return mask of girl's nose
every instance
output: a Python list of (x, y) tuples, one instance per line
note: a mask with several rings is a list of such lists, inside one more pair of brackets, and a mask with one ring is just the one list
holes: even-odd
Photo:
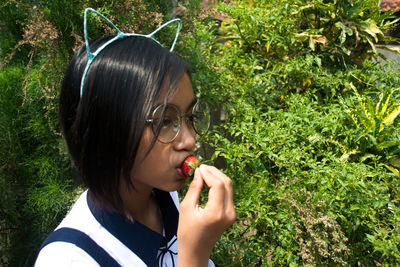
[(194, 149), (196, 138), (196, 133), (191, 122), (186, 119), (183, 119), (182, 122), (180, 131), (175, 141), (174, 142), (177, 150), (187, 150), (191, 151)]

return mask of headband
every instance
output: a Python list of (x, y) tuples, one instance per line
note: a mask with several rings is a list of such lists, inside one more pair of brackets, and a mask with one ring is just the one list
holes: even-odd
[[(171, 47), (169, 51), (172, 52), (176, 44), (179, 34), (181, 27), (181, 19), (173, 19), (165, 23), (159, 27), (151, 33), (146, 35), (145, 34), (125, 33), (121, 32), (112, 22), (99, 12), (91, 8), (86, 8), (84, 14), (84, 34), (86, 49), (88, 56), (88, 61), (83, 73), (81, 82), (80, 91), (80, 97), (82, 97), (84, 84), (87, 73), (91, 64), (98, 54), (106, 47), (115, 41), (126, 37), (135, 36), (145, 37), (154, 41), (162, 47), (161, 43), (154, 38), (154, 35), (159, 31), (165, 27), (173, 23), (178, 23), (178, 25), (174, 40)], [(87, 15), (90, 11), (101, 17), (117, 31), (117, 35), (105, 43), (95, 51), (92, 53), (90, 49), (88, 38), (87, 23)]]

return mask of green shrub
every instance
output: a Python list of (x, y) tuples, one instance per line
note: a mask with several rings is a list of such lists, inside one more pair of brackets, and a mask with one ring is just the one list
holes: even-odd
[[(57, 225), (71, 205), (75, 196), (76, 184), (67, 152), (66, 147), (54, 129), (58, 126), (56, 111), (51, 108), (51, 101), (45, 99), (38, 84), (34, 82), (27, 84), (25, 97), (22, 88), (26, 73), (21, 66), (4, 67), (0, 73), (0, 100), (1, 104), (0, 121), (2, 135), (0, 139), (1, 156), (0, 181), (2, 210), (1, 223), (2, 235), (1, 246), (6, 252), (2, 259), (4, 265), (16, 266), (31, 265), (36, 255), (37, 249), (45, 236)], [(36, 70), (31, 70), (28, 76), (37, 74)], [(34, 81), (40, 81), (38, 77), (31, 77)]]
[(309, 96), (293, 95), (286, 101), (290, 108), (283, 110), (268, 109), (265, 113), (261, 113), (251, 105), (236, 104), (241, 113), (237, 111), (234, 118), (226, 123), (222, 128), (210, 136), (216, 150), (213, 157), (222, 156), (226, 161), (226, 172), (234, 179), (236, 207), (240, 219), (227, 236), (230, 238), (229, 249), (220, 250), (218, 257), (224, 260), (219, 264), (226, 265), (230, 262), (240, 262), (240, 266), (263, 264), (304, 265), (348, 264), (353, 265), (360, 262), (368, 265), (385, 258), (371, 252), (376, 248), (366, 238), (383, 227), (388, 230), (394, 227), (392, 215), (388, 209), (388, 204), (397, 202), (399, 194), (391, 189), (399, 182), (394, 176), (388, 173), (377, 157), (371, 158), (369, 164), (350, 161), (351, 149), (356, 143), (355, 139), (360, 130), (353, 128), (344, 106), (334, 104), (324, 107), (318, 106)]
[[(18, 155), (20, 155), (23, 149), (23, 145), (15, 133), (15, 129), (21, 126), (24, 115), (18, 108), (22, 99), (21, 94), (15, 93), (17, 88), (21, 85), (21, 79), (24, 74), (20, 66), (17, 67), (5, 68), (0, 71), (0, 132), (2, 133), (0, 137), (0, 195), (1, 199), (0, 220), (0, 226), (2, 230), (2, 234), (0, 238), (0, 244), (2, 251), (8, 252), (10, 248), (10, 241), (9, 234), (16, 230), (15, 224), (22, 218), (18, 208), (21, 203), (20, 198), (23, 194), (23, 188), (18, 186), (19, 177), (23, 172), (20, 167)], [(8, 257), (5, 255), (0, 258), (0, 265), (5, 265), (8, 261)]]
[[(389, 39), (381, 34), (381, 29), (388, 26), (375, 1), (241, 1), (233, 5), (223, 5), (218, 8), (229, 15), (220, 30), (222, 41), (213, 42), (213, 25), (199, 22), (186, 40), (188, 57), (194, 67), (193, 77), (195, 86), (206, 100), (224, 106), (229, 118), (209, 133), (206, 140), (211, 147), (212, 158), (234, 181), (236, 209), (238, 213), (238, 221), (220, 241), (212, 257), (219, 266), (315, 266), (399, 264), (397, 253), (399, 249), (398, 213), (398, 126), (397, 111), (399, 80), (398, 71), (391, 66), (367, 60), (375, 55), (375, 41)], [(375, 118), (381, 123), (374, 137), (376, 142), (369, 138), (371, 134), (361, 121), (365, 121), (366, 111), (382, 114)], [(383, 113), (383, 103), (387, 108)], [(381, 93), (383, 97), (378, 106)]]
[[(1, 194), (0, 248), (3, 253), (0, 257), (0, 266), (31, 266), (35, 259), (39, 246), (46, 236), (50, 232), (58, 225), (82, 189), (70, 160), (66, 145), (62, 139), (58, 118), (58, 98), (62, 77), (73, 51), (83, 44), (83, 11), (85, 7), (93, 7), (107, 15), (121, 30), (129, 32), (151, 32), (163, 21), (164, 17), (157, 5), (159, 1), (134, 0), (130, 1), (68, 1), (61, 0), (39, 1), (33, 5), (30, 1), (20, 1), (11, 0), (1, 3), (0, 52), (0, 185)], [(102, 36), (111, 32), (110, 28), (94, 18), (90, 18), (90, 37)], [(165, 33), (156, 37), (167, 45), (172, 41), (169, 34)]]
[[(200, 97), (214, 105), (214, 128), (203, 140), (202, 152), (207, 160), (222, 168), (234, 181), (237, 221), (218, 243), (211, 258), (220, 266), (399, 265), (400, 236), (399, 223), (400, 175), (398, 111), (400, 80), (399, 71), (391, 66), (364, 60), (376, 56), (375, 43), (392, 39), (382, 35), (382, 30), (391, 26), (386, 20), (392, 13), (380, 14), (377, 0), (353, 1), (264, 0), (260, 1), (242, 1), (217, 7), (227, 15), (220, 28), (210, 16), (213, 12), (198, 12), (199, 1), (182, 2), (189, 8), (176, 52), (192, 63), (193, 87)], [(2, 255), (0, 265), (19, 266), (31, 265), (35, 258), (38, 247), (47, 233), (53, 230), (82, 190), (70, 162), (66, 147), (61, 138), (57, 114), (57, 101), (60, 82), (69, 57), (82, 42), (82, 12), (87, 5), (96, 8), (108, 16), (124, 31), (150, 32), (162, 19), (167, 7), (159, 1), (54, 1), (39, 1), (35, 7), (28, 1), (9, 0), (1, 6), (2, 23), (0, 49), (3, 64), (0, 70), (0, 184), (2, 209), (0, 222)], [(93, 18), (89, 26), (92, 37), (102, 35), (112, 30)], [(170, 35), (167, 31), (159, 36), (163, 43), (170, 43)]]

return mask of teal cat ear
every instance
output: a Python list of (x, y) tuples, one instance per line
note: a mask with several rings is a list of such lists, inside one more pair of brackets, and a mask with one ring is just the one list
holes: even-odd
[(84, 14), (84, 36), (86, 48), (88, 54), (89, 60), (95, 57), (96, 56), (96, 52), (91, 53), (93, 52), (90, 49), (89, 41), (88, 40), (88, 36), (87, 23), (88, 13), (91, 12), (105, 20), (106, 22), (116, 30), (118, 35), (121, 35), (122, 33), (111, 21), (102, 14), (99, 12), (91, 8), (86, 8)]
[(174, 50), (181, 28), (181, 24), (182, 24), (181, 20), (177, 18), (178, 19), (173, 19), (169, 21), (162, 25), (154, 31), (148, 35), (148, 37), (154, 40), (158, 43), (159, 43), (154, 37), (155, 34), (163, 29), (168, 26), (175, 23), (177, 26), (176, 30), (175, 37), (172, 44), (170, 48), (170, 52), (172, 52)]
[[(110, 44), (119, 39), (131, 36), (139, 36), (151, 39), (157, 43), (162, 46), (159, 41), (154, 38), (154, 35), (161, 30), (171, 24), (176, 23), (177, 27), (174, 40), (170, 49), (170, 52), (172, 52), (175, 46), (180, 32), (181, 26), (181, 19), (174, 19), (169, 21), (161, 26), (151, 33), (149, 34), (124, 33), (119, 30), (109, 19), (99, 12), (91, 8), (86, 8), (84, 14), (84, 34), (86, 50), (88, 55), (88, 61), (83, 73), (81, 81), (80, 92), (80, 96), (82, 97), (85, 80), (90, 66), (93, 61), (100, 52), (106, 47)], [(106, 42), (95, 51), (93, 52), (91, 51), (88, 38), (87, 22), (88, 14), (91, 12), (103, 19), (117, 31), (117, 35), (112, 38)]]
[[(91, 8), (86, 8), (84, 14), (84, 32), (85, 44), (88, 57), (88, 61), (82, 76), (80, 90), (80, 97), (82, 97), (85, 79), (86, 79), (87, 73), (91, 64), (97, 55), (107, 46), (111, 43), (120, 38), (124, 37), (124, 34), (107, 18), (104, 15), (97, 11)], [(87, 21), (89, 11), (100, 17), (103, 19), (117, 31), (117, 35), (115, 37), (108, 41), (100, 47), (94, 52), (91, 51), (88, 38)]]

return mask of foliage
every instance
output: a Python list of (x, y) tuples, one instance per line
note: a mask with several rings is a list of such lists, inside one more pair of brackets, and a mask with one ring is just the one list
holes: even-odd
[[(211, 258), (220, 266), (274, 266), (399, 265), (400, 236), (399, 225), (400, 190), (399, 123), (400, 74), (393, 66), (368, 60), (377, 56), (376, 42), (395, 41), (381, 33), (393, 23), (387, 20), (392, 13), (380, 13), (377, 0), (309, 0), (249, 1), (243, 0), (233, 4), (220, 4), (216, 9), (227, 17), (219, 26), (212, 18), (216, 10), (198, 10), (199, 1), (185, 1), (181, 4), (188, 7), (181, 36), (175, 51), (191, 62), (193, 86), (200, 97), (214, 105), (213, 117), (214, 129), (203, 139), (202, 154), (207, 160), (223, 169), (234, 181), (237, 221), (220, 240)], [(47, 233), (53, 230), (82, 190), (61, 137), (57, 115), (58, 92), (65, 67), (72, 54), (82, 43), (82, 15), (85, 7), (90, 6), (107, 15), (123, 31), (149, 32), (169, 16), (169, 8), (164, 2), (156, 0), (106, 1), (81, 1), (45, 0), (37, 2), (9, 0), (1, 4), (0, 53), (1, 58), (0, 81), (0, 183), (1, 196), (0, 247), (5, 253), (0, 259), (0, 265), (19, 266), (32, 265), (38, 247)], [(112, 33), (111, 29), (92, 16), (89, 27), (91, 37)], [(162, 43), (170, 43), (170, 33), (159, 35)]]
[[(400, 88), (392, 89), (388, 92), (381, 92), (377, 99), (366, 96), (361, 96), (353, 84), (350, 84), (352, 89), (353, 90), (358, 101), (358, 105), (350, 113), (354, 116), (354, 120), (358, 127), (364, 129), (364, 143), (367, 147), (363, 150), (364, 154), (370, 148), (374, 149), (374, 154), (377, 154), (381, 151), (387, 151), (388, 149), (393, 148), (386, 156), (397, 155), (400, 150), (399, 149), (400, 141), (397, 134), (397, 126), (394, 122), (400, 113), (400, 105), (392, 100), (392, 95), (397, 92)], [(372, 102), (375, 100), (376, 103)]]
[(199, 22), (186, 42), (191, 53), (189, 59), (194, 67), (193, 80), (203, 97), (214, 103), (223, 103), (229, 119), (214, 129), (205, 140), (211, 147), (212, 158), (234, 180), (236, 208), (239, 220), (219, 242), (213, 258), (220, 266), (294, 266), (357, 265), (361, 266), (399, 264), (397, 253), (399, 248), (398, 215), (399, 184), (398, 169), (398, 89), (400, 84), (398, 71), (391, 66), (367, 60), (377, 55), (375, 49), (376, 42), (391, 39), (380, 34), (388, 25), (385, 19), (391, 14), (380, 14), (376, 1), (242, 1), (233, 5), (220, 5), (218, 9), (227, 13), (228, 19), (221, 23), (219, 42), (213, 42), (213, 25)]
[[(10, 233), (15, 230), (14, 227), (20, 219), (20, 213), (18, 212), (19, 198), (22, 194), (22, 189), (16, 186), (16, 181), (22, 170), (18, 166), (18, 155), (20, 155), (23, 147), (17, 136), (13, 134), (13, 129), (17, 128), (21, 123), (23, 114), (20, 113), (17, 107), (19, 106), (19, 98), (13, 94), (14, 87), (19, 84), (22, 74), (22, 68), (15, 67), (0, 71), (0, 88), (2, 88), (0, 96), (0, 122), (1, 120), (0, 129), (1, 133), (0, 142), (0, 182), (1, 202), (0, 216), (1, 238), (1, 251), (7, 251)], [(0, 264), (4, 266), (7, 261), (7, 257), (3, 255), (0, 259)], [(10, 119), (16, 117), (18, 119)]]
[(377, 55), (376, 42), (396, 40), (392, 37), (384, 36), (382, 31), (391, 27), (396, 21), (388, 21), (393, 12), (381, 13), (377, 0), (361, 0), (353, 1), (349, 0), (329, 1), (318, 0), (314, 1), (306, 1), (302, 0), (290, 1), (285, 0), (275, 1), (263, 0), (265, 1), (244, 1), (240, 4), (229, 6), (221, 6), (220, 9), (228, 13), (231, 17), (223, 23), (222, 32), (230, 39), (235, 40), (245, 53), (253, 51), (260, 55), (285, 60), (292, 58), (299, 54), (305, 55), (311, 53), (319, 55), (325, 66), (331, 65), (342, 66), (363, 59)]
[[(4, 235), (2, 239), (2, 247), (9, 257), (2, 259), (4, 265), (17, 266), (30, 263), (35, 258), (38, 244), (43, 240), (43, 236), (56, 226), (57, 221), (61, 219), (72, 203), (71, 187), (75, 183), (65, 178), (72, 179), (74, 177), (70, 167), (68, 155), (65, 147), (61, 146), (59, 135), (55, 135), (49, 121), (57, 122), (56, 117), (46, 117), (47, 112), (44, 108), (45, 101), (39, 99), (34, 102), (26, 101), (23, 105), (24, 97), (22, 89), (23, 75), (27, 75), (21, 66), (3, 68), (0, 73), (1, 125), (2, 137), (0, 141), (1, 152), (1, 163), (0, 176), (2, 212), (1, 228)], [(36, 85), (28, 89), (37, 88), (34, 92), (28, 90), (27, 95), (33, 97), (33, 93), (41, 93)], [(52, 191), (57, 191), (51, 199), (48, 194)], [(26, 221), (32, 222), (28, 225)]]
[[(0, 187), (1, 193), (0, 248), (3, 253), (0, 259), (0, 266), (31, 266), (36, 256), (37, 250), (47, 234), (52, 231), (65, 215), (82, 189), (70, 160), (66, 146), (61, 136), (58, 118), (58, 95), (64, 71), (72, 54), (83, 42), (82, 34), (83, 30), (82, 16), (84, 8), (89, 6), (99, 10), (108, 16), (124, 31), (150, 32), (163, 21), (163, 15), (157, 7), (158, 1), (133, 0), (129, 1), (80, 1), (46, 0), (33, 2), (26, 0), (20, 1), (8, 0), (1, 3), (0, 44), (0, 127), (1, 131), (0, 144)], [(91, 38), (111, 33), (111, 29), (91, 16), (89, 26)], [(164, 43), (170, 42), (170, 38), (166, 34), (157, 37)]]
[(243, 266), (263, 264), (277, 265), (302, 264), (356, 264), (358, 261), (367, 264), (374, 262), (376, 255), (366, 254), (365, 251), (374, 249), (366, 240), (365, 234), (377, 229), (377, 225), (386, 223), (391, 217), (386, 205), (397, 201), (398, 193), (388, 195), (393, 185), (388, 182), (393, 179), (376, 158), (373, 166), (349, 161), (350, 148), (355, 145), (358, 129), (352, 129), (344, 107), (338, 104), (327, 107), (320, 107), (307, 96), (293, 95), (287, 100), (290, 107), (286, 110), (269, 109), (260, 116), (259, 111), (249, 108), (238, 108), (246, 111), (236, 115), (233, 122), (228, 122), (223, 128), (230, 133), (231, 138), (227, 139), (221, 135), (215, 137), (216, 156), (223, 156), (227, 162), (227, 172), (235, 179), (236, 197), (242, 201), (236, 202), (236, 207), (241, 219), (230, 233), (234, 245), (229, 256)]

